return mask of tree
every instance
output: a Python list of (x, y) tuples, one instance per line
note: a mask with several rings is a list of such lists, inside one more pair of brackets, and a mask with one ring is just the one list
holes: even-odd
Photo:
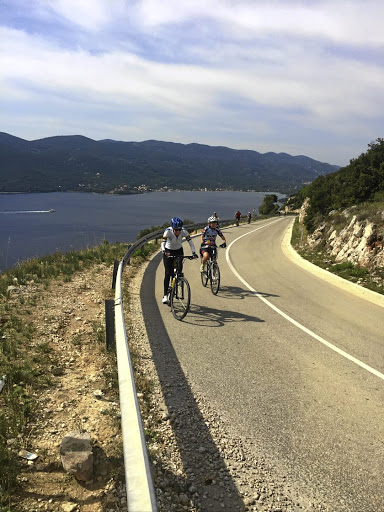
[(263, 202), (259, 207), (259, 213), (262, 215), (269, 215), (277, 213), (278, 209), (278, 205), (276, 204), (278, 199), (276, 195), (274, 194), (270, 194), (272, 195), (267, 195), (264, 197)]

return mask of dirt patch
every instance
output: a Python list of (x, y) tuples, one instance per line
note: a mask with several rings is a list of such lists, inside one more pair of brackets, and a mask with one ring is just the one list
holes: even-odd
[[(22, 469), (19, 478), (19, 489), (12, 498), (11, 511), (18, 512), (41, 510), (59, 510), (93, 512), (104, 510), (127, 510), (121, 505), (125, 494), (124, 487), (118, 483), (123, 465), (119, 419), (118, 389), (112, 384), (115, 372), (113, 357), (105, 351), (104, 330), (104, 301), (111, 293), (109, 286), (112, 281), (112, 269), (103, 265), (86, 272), (75, 275), (70, 282), (52, 281), (48, 289), (42, 291), (33, 312), (33, 321), (36, 331), (33, 343), (40, 344), (52, 353), (50, 359), (54, 363), (45, 369), (50, 375), (51, 384), (33, 397), (38, 403), (38, 409), (33, 424), (29, 424), (29, 436), (25, 443), (25, 449), (39, 456), (33, 462), (21, 459)], [(93, 480), (82, 484), (63, 470), (60, 457), (60, 443), (69, 431), (85, 431), (91, 436), (95, 460)], [(37, 288), (27, 287), (25, 294), (38, 292)]]

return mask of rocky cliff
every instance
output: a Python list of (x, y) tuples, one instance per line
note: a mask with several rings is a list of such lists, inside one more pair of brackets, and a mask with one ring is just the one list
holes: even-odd
[[(354, 206), (341, 212), (336, 211), (330, 212), (325, 221), (320, 224), (314, 232), (307, 237), (307, 244), (312, 249), (321, 246), (332, 259), (338, 263), (348, 261), (371, 270), (384, 268), (384, 207), (376, 209), (365, 210), (361, 207)], [(306, 199), (299, 215), (299, 222), (303, 223), (309, 203)]]

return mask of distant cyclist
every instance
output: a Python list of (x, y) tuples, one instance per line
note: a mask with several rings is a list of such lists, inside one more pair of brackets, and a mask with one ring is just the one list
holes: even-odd
[(217, 225), (216, 217), (212, 216), (208, 218), (208, 225), (204, 227), (201, 236), (201, 241), (200, 254), (202, 258), (201, 265), (201, 272), (204, 272), (204, 267), (207, 261), (211, 258), (213, 250), (216, 246), (216, 240), (217, 236), (220, 236), (224, 243), (219, 246), (225, 248), (226, 246), (226, 240), (224, 235), (221, 230)]
[(215, 227), (219, 228), (219, 218), (217, 212), (214, 212), (212, 216), (212, 217), (216, 218), (217, 226)]
[(236, 225), (239, 226), (239, 224), (241, 216), (241, 213), (238, 209), (235, 214), (235, 217)]
[(174, 217), (171, 219), (170, 226), (164, 232), (161, 247), (163, 254), (163, 261), (165, 269), (164, 286), (164, 293), (162, 303), (166, 304), (168, 300), (167, 295), (169, 286), (170, 278), (174, 276), (174, 259), (168, 257), (171, 256), (184, 255), (182, 244), (183, 238), (187, 240), (191, 248), (192, 254), (195, 258), (199, 258), (195, 251), (195, 246), (188, 232), (183, 227), (183, 222), (179, 217)]
[(248, 225), (251, 221), (251, 216), (252, 218), (251, 213), (252, 212), (248, 212), (247, 217)]

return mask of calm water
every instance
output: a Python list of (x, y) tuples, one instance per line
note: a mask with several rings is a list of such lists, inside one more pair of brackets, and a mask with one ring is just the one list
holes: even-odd
[[(141, 229), (167, 222), (171, 217), (176, 216), (196, 222), (205, 221), (215, 210), (222, 219), (234, 217), (234, 212), (238, 209), (244, 214), (258, 208), (266, 193), (244, 192), (155, 192), (140, 195), (118, 196), (81, 193), (0, 194), (0, 270), (11, 266), (19, 261), (59, 251), (84, 248), (96, 245), (103, 241), (128, 243), (134, 241)], [(47, 212), (51, 209), (56, 211), (52, 213)]]

